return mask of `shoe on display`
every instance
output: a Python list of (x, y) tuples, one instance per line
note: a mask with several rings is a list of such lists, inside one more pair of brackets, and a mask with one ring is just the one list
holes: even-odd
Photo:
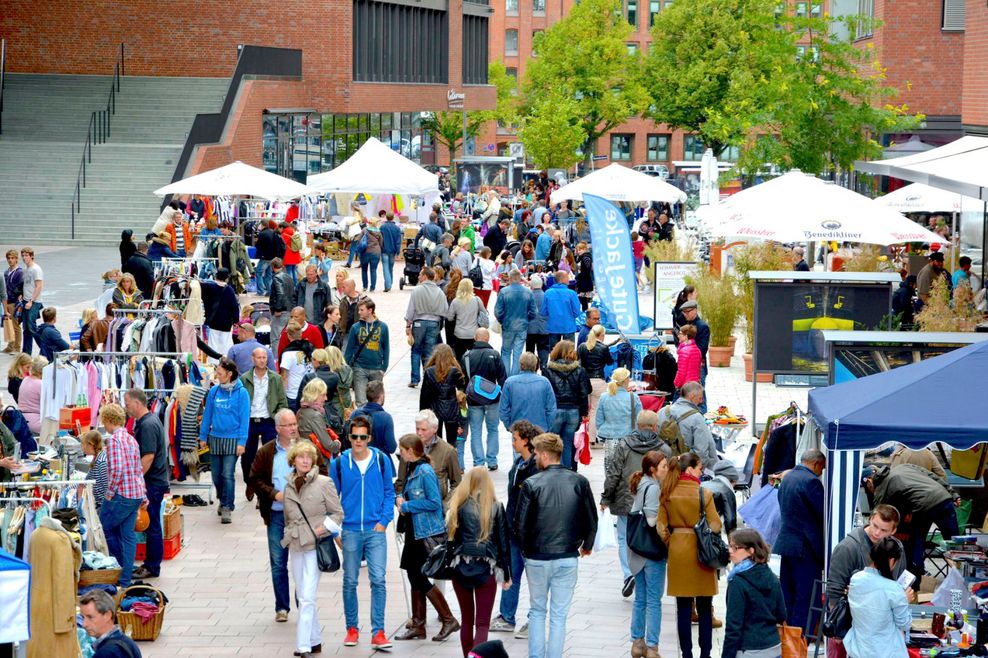
[(492, 632), (513, 632), (515, 628), (514, 624), (511, 624), (506, 621), (503, 616), (499, 614), (491, 623), (489, 629)]
[(344, 646), (357, 646), (359, 639), (359, 632), (357, 628), (349, 628), (346, 635), (344, 642)]
[(373, 635), (371, 642), (372, 649), (379, 650), (392, 648), (392, 642), (387, 637), (383, 631), (379, 631)]
[(516, 631), (514, 637), (517, 639), (528, 639), (528, 633), (529, 625), (527, 621)]

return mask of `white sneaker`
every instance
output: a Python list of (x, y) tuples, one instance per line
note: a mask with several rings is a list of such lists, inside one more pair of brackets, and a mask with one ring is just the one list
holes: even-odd
[(517, 639), (528, 639), (528, 628), (529, 626), (527, 621), (516, 631), (514, 637)]
[(513, 632), (515, 629), (514, 625), (509, 623), (499, 614), (491, 623), (489, 629), (492, 632)]

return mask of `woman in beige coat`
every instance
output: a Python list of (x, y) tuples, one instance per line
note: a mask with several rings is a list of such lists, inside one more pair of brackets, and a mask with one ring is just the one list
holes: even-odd
[(296, 636), (296, 650), (298, 655), (307, 656), (321, 651), (320, 627), (315, 604), (317, 590), (321, 574), (315, 550), (317, 539), (329, 534), (339, 536), (343, 515), (341, 503), (333, 482), (329, 477), (320, 475), (316, 467), (317, 453), (315, 446), (310, 441), (298, 441), (289, 449), (288, 462), (292, 468), (284, 492), (285, 533), (281, 545), (290, 549), (291, 569), (295, 583), (299, 615)]
[(694, 600), (698, 614), (700, 658), (710, 658), (712, 645), (712, 597), (717, 594), (718, 573), (700, 563), (697, 558), (697, 541), (694, 528), (700, 517), (701, 503), (710, 528), (717, 533), (722, 528), (711, 493), (700, 489), (700, 477), (703, 471), (700, 459), (695, 453), (685, 453), (672, 462), (663, 482), (657, 528), (669, 550), (667, 573), (667, 594), (677, 598), (677, 627), (682, 658), (692, 658), (693, 654), (691, 623)]

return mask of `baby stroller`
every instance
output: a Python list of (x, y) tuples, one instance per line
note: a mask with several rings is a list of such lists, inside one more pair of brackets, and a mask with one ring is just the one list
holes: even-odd
[(413, 286), (418, 283), (419, 275), (424, 266), (425, 260), (425, 256), (423, 250), (412, 245), (405, 248), (403, 252), (404, 260), (403, 276), (399, 279), (399, 287), (402, 291), (406, 283)]

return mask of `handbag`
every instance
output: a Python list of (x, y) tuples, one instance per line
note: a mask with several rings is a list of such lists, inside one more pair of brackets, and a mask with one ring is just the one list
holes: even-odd
[(479, 327), (488, 328), (490, 325), (490, 316), (488, 312), (479, 298), (475, 298), (478, 305), (477, 323)]
[[(629, 513), (627, 517), (627, 544), (629, 549), (644, 558), (656, 561), (666, 560), (669, 551), (655, 529), (649, 525), (642, 511)], [(648, 486), (654, 486), (651, 482)], [(643, 491), (643, 500), (645, 494)]]
[(806, 640), (803, 635), (803, 631), (801, 627), (793, 627), (784, 623), (779, 626), (779, 631), (781, 646), (781, 654), (782, 658), (806, 658), (808, 649)]
[(429, 553), (421, 569), (422, 574), (428, 578), (443, 580), (450, 580), (452, 573), (449, 565), (452, 557), (448, 548), (449, 542), (445, 541), (436, 545)]
[[(476, 405), (488, 405), (496, 403), (501, 392), (501, 386), (479, 375), (471, 377), (470, 372), (470, 360), (471, 352), (464, 354), (464, 361), (467, 379), (466, 392), (468, 401)], [(500, 358), (495, 352), (494, 358)]]
[(697, 558), (700, 563), (712, 569), (723, 569), (729, 562), (729, 554), (728, 549), (721, 535), (712, 531), (707, 523), (703, 500), (703, 492), (702, 488), (698, 490), (700, 504), (699, 511), (699, 519), (694, 528), (697, 539)]
[(348, 422), (353, 412), (356, 408), (355, 402), (352, 402), (350, 406), (346, 406), (342, 394), (338, 387), (337, 393), (341, 408), (343, 416), (343, 421), (344, 423)]
[(848, 600), (845, 592), (836, 599), (832, 606), (828, 607), (825, 611), (822, 622), (822, 633), (827, 637), (839, 639), (843, 639), (851, 628), (852, 622), (851, 612)]
[(316, 540), (316, 548), (318, 567), (321, 572), (330, 573), (340, 570), (340, 559), (336, 547), (334, 539), (330, 534), (320, 538), (315, 532), (308, 520), (303, 508), (299, 502), (295, 501), (305, 521)]

